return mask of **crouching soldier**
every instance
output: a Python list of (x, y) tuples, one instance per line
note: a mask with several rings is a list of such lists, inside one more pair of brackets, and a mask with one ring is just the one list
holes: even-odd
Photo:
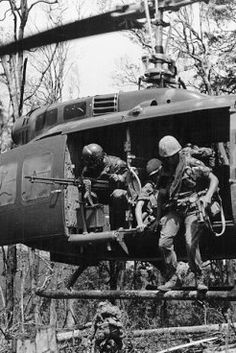
[[(166, 188), (166, 203), (165, 214), (161, 221), (162, 228), (160, 233), (159, 246), (163, 253), (166, 266), (166, 277), (167, 281), (164, 285), (157, 287), (161, 290), (167, 291), (179, 286), (179, 281), (177, 267), (178, 263), (174, 247), (174, 239), (180, 228), (181, 223), (184, 222), (185, 226), (185, 237), (189, 266), (191, 270), (195, 275), (197, 287), (198, 290), (207, 290), (202, 273), (202, 262), (199, 245), (200, 237), (205, 228), (204, 220), (199, 219), (199, 210), (197, 205), (201, 204), (204, 210), (208, 208), (211, 204), (213, 194), (218, 190), (218, 179), (206, 165), (189, 154), (184, 153), (180, 144), (173, 136), (164, 136), (159, 143), (159, 154), (162, 158), (163, 166), (162, 170), (168, 177), (168, 182)], [(193, 202), (194, 196), (198, 198), (198, 202)]]
[(124, 331), (122, 321), (122, 314), (118, 307), (113, 305), (108, 302), (99, 302), (97, 312), (93, 320), (89, 338), (90, 343), (89, 352), (121, 352), (123, 347)]
[(102, 147), (96, 143), (92, 143), (83, 147), (82, 154), (83, 159), (84, 167), (81, 174), (82, 177), (88, 177), (97, 179), (101, 179), (109, 181), (109, 187), (111, 191), (109, 203), (110, 209), (110, 219), (111, 229), (115, 229), (125, 226), (125, 212), (127, 208), (127, 184), (126, 186), (127, 167), (126, 162), (119, 158), (119, 157), (108, 155), (104, 152)]

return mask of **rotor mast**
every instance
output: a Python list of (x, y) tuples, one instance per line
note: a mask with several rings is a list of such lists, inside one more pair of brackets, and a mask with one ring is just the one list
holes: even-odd
[(151, 54), (146, 55), (142, 57), (142, 61), (145, 67), (145, 71), (144, 76), (139, 79), (144, 82), (148, 83), (156, 87), (175, 87), (177, 84), (176, 80), (177, 70), (175, 63), (175, 61), (170, 58), (164, 53), (163, 42), (163, 28), (171, 25), (163, 20), (164, 15), (164, 11), (178, 11), (181, 7), (185, 6), (190, 5), (196, 2), (203, 2), (208, 3), (208, 0), (154, 0), (154, 4), (151, 6), (155, 6), (155, 16), (153, 21), (152, 19), (152, 25), (156, 26), (155, 35), (155, 45), (153, 45), (152, 35), (151, 30), (151, 22), (148, 7), (148, 0), (144, 0), (146, 16), (148, 24), (149, 33), (151, 41)]

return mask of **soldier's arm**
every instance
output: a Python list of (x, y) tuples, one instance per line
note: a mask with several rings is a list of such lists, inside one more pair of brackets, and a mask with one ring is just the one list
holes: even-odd
[(209, 182), (209, 186), (206, 195), (204, 195), (201, 199), (202, 202), (204, 207), (206, 208), (211, 202), (212, 197), (215, 192), (216, 192), (218, 188), (219, 182), (218, 178), (212, 172), (211, 168), (207, 167), (203, 162), (196, 161), (198, 162), (195, 162), (195, 170), (197, 177), (204, 177), (208, 178)]
[(142, 232), (146, 226), (143, 221), (143, 208), (145, 204), (146, 203), (150, 200), (150, 196), (153, 192), (154, 191), (153, 187), (151, 183), (146, 183), (144, 187), (143, 187), (139, 196), (137, 204), (136, 203), (135, 213), (137, 224), (137, 230)]
[(135, 214), (137, 223), (137, 230), (139, 231), (143, 231), (145, 227), (145, 224), (143, 222), (142, 211), (145, 201), (143, 200), (139, 200), (137, 203), (135, 210)]
[(114, 181), (118, 181), (122, 183), (125, 183), (127, 177), (128, 167), (127, 169), (127, 164), (122, 160), (118, 158), (116, 162), (116, 165), (114, 173), (111, 176), (111, 177)]
[(210, 183), (207, 191), (206, 195), (201, 198), (202, 201), (204, 205), (204, 207), (207, 207), (211, 202), (212, 197), (215, 192), (216, 192), (218, 188), (219, 182), (218, 178), (211, 172), (210, 172), (208, 176), (209, 178)]

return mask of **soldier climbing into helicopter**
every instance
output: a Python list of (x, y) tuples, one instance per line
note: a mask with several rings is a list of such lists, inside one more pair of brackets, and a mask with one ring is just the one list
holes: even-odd
[(83, 163), (84, 165), (81, 175), (83, 177), (88, 177), (98, 179), (103, 179), (108, 180), (109, 184), (109, 188), (111, 192), (109, 201), (110, 211), (110, 221), (111, 229), (116, 229), (120, 227), (125, 227), (125, 212), (127, 208), (127, 186), (126, 182), (127, 172), (127, 163), (118, 157), (106, 154), (101, 146), (95, 143), (91, 143), (91, 144), (84, 146), (82, 152)]
[[(204, 230), (205, 224), (204, 220), (199, 219), (200, 214), (197, 205), (201, 205), (203, 210), (206, 210), (211, 204), (213, 196), (218, 188), (218, 179), (212, 172), (211, 168), (207, 166), (201, 161), (193, 157), (183, 148), (174, 136), (164, 136), (159, 142), (159, 154), (162, 159), (163, 166), (160, 177), (158, 187), (165, 191), (162, 202), (164, 215), (161, 219), (161, 229), (159, 242), (159, 246), (164, 256), (166, 268), (166, 283), (158, 287), (159, 290), (167, 291), (179, 286), (181, 284), (178, 272), (178, 266), (177, 257), (174, 248), (174, 239), (180, 229), (180, 225), (184, 222), (185, 228), (185, 237), (189, 266), (191, 270), (195, 275), (197, 290), (207, 290), (202, 273), (202, 262), (199, 245), (200, 237)], [(198, 202), (194, 201), (194, 194), (197, 198)]]
[(158, 223), (160, 216), (158, 213), (161, 210), (158, 206), (158, 190), (157, 188), (158, 180), (162, 166), (162, 162), (156, 158), (152, 158), (154, 159), (149, 160), (146, 166), (146, 171), (148, 176), (148, 180), (142, 188), (141, 193), (139, 194), (135, 210), (136, 219), (137, 223), (137, 229), (139, 232), (143, 232), (145, 228)]

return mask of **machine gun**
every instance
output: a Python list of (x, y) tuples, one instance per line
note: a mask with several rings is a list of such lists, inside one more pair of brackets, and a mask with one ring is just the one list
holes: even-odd
[(107, 180), (103, 180), (86, 177), (86, 178), (81, 177), (77, 178), (63, 178), (43, 177), (39, 177), (35, 175), (31, 175), (33, 176), (24, 176), (27, 180), (28, 178), (31, 183), (42, 183), (56, 185), (54, 184), (61, 185), (65, 188), (66, 188), (70, 185), (72, 185), (78, 187), (78, 189), (82, 189), (87, 183), (89, 181), (95, 189), (107, 189), (109, 184)]
[[(109, 183), (107, 180), (103, 180), (92, 178), (87, 177), (85, 178), (81, 177), (77, 178), (63, 178), (43, 177), (39, 177), (34, 174), (30, 176), (24, 176), (32, 183), (42, 183), (52, 185), (58, 185), (65, 189), (69, 186), (74, 186), (78, 188), (79, 192), (79, 196), (80, 212), (83, 230), (83, 234), (88, 232), (86, 221), (85, 203), (88, 203), (92, 208), (96, 209), (97, 205), (93, 203), (93, 196), (97, 194), (92, 193), (91, 187), (97, 190), (107, 190), (109, 187)], [(51, 191), (51, 194), (56, 194), (61, 192), (61, 189), (58, 189)]]

